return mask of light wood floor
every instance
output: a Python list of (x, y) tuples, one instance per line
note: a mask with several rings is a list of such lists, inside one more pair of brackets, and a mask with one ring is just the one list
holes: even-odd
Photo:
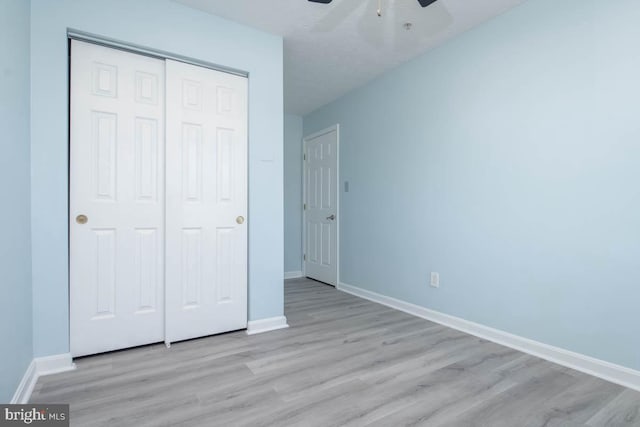
[(286, 312), (291, 328), (253, 336), (238, 332), (175, 344), (170, 349), (157, 345), (79, 359), (76, 371), (40, 378), (33, 394), (32, 402), (71, 403), (71, 425), (82, 426), (347, 426), (509, 426), (640, 426), (640, 393), (597, 379), (465, 334), (340, 292), (331, 287), (304, 279), (286, 281)]

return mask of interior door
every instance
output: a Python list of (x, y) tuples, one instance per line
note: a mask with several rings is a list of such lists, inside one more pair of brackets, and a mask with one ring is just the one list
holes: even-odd
[(337, 226), (338, 204), (337, 184), (338, 178), (338, 130), (337, 126), (313, 136), (305, 138), (305, 164), (304, 171), (305, 201), (304, 212), (305, 242), (304, 259), (305, 275), (310, 278), (336, 286), (337, 282), (338, 262), (337, 250), (338, 246), (338, 231)]
[(167, 162), (166, 277), (167, 295), (166, 343), (245, 328), (247, 324), (247, 109), (247, 79), (242, 77), (174, 61), (166, 60), (167, 123)]
[(73, 41), (71, 58), (70, 201), (70, 341), (72, 356), (81, 356), (161, 341), (164, 337), (164, 100), (164, 61), (78, 41)]

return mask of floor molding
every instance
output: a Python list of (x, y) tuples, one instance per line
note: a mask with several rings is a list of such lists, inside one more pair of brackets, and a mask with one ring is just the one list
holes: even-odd
[(284, 273), (284, 279), (291, 279), (302, 278), (303, 276), (303, 272), (301, 271), (290, 271)]
[(369, 300), (448, 327), (497, 343), (541, 358), (560, 365), (636, 390), (640, 391), (640, 372), (632, 369), (588, 356), (539, 342), (436, 311), (351, 285), (339, 283), (338, 290)]
[(27, 404), (39, 377), (74, 370), (75, 366), (70, 353), (64, 354), (35, 358), (30, 363), (11, 401), (12, 404)]
[(64, 353), (66, 354), (52, 355), (53, 356), (39, 357), (34, 359), (36, 366), (38, 376), (44, 376), (73, 370), (76, 368), (70, 353)]
[(38, 378), (35, 360), (32, 360), (27, 369), (24, 375), (15, 392), (13, 397), (10, 402), (12, 404), (26, 404), (29, 400), (34, 388)]
[(280, 316), (276, 317), (268, 318), (248, 322), (247, 334), (252, 335), (271, 331), (286, 328), (288, 328), (287, 320), (285, 316)]

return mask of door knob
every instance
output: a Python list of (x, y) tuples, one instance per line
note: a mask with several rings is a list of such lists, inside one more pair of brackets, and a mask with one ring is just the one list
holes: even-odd
[(333, 214), (331, 215), (325, 219), (329, 220), (335, 220), (335, 215)]
[(243, 224), (245, 220), (246, 219), (242, 216), (238, 216), (236, 219), (236, 222), (239, 224)]
[(76, 216), (76, 221), (77, 223), (82, 225), (87, 223), (88, 221), (88, 217), (85, 215), (81, 215), (83, 214)]

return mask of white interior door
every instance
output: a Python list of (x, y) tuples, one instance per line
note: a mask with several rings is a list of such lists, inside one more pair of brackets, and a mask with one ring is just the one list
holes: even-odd
[(164, 61), (73, 40), (71, 63), (70, 198), (70, 341), (72, 356), (80, 356), (162, 341), (164, 337), (164, 119)]
[(243, 328), (247, 326), (247, 179), (247, 79), (229, 74), (174, 61), (166, 60), (167, 125), (167, 160), (166, 279), (167, 295), (166, 342), (171, 342)]
[(338, 126), (312, 136), (305, 138), (304, 184), (305, 202), (304, 217), (305, 239), (304, 258), (305, 276), (336, 286), (338, 273), (338, 186)]

